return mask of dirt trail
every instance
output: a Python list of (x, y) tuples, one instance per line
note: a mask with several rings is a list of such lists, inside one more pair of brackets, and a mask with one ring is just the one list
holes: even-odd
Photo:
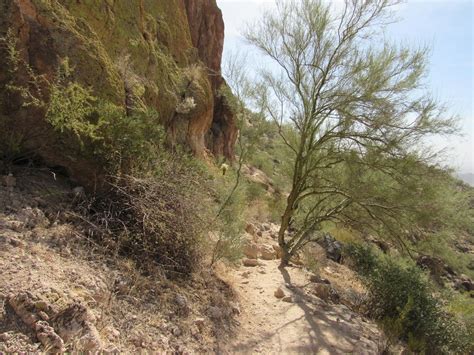
[[(242, 267), (234, 272), (232, 281), (240, 299), (242, 313), (239, 318), (240, 330), (233, 341), (226, 346), (229, 353), (300, 353), (333, 354), (351, 353), (362, 354), (377, 354), (381, 340), (381, 335), (376, 325), (350, 310), (346, 306), (324, 301), (310, 293), (315, 284), (310, 282), (307, 273), (300, 268), (290, 267), (283, 270), (278, 269), (278, 260), (267, 261), (259, 260), (260, 265), (256, 267)], [(279, 286), (287, 296), (291, 296), (291, 301), (276, 298), (274, 293)]]

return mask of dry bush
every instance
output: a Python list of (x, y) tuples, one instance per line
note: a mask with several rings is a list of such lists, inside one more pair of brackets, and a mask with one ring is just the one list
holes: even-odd
[(168, 275), (185, 276), (196, 270), (201, 258), (201, 238), (210, 227), (206, 200), (208, 196), (203, 177), (196, 165), (184, 158), (165, 156), (160, 162), (154, 173), (143, 177), (137, 177), (126, 175), (109, 178), (110, 189), (87, 203), (87, 218), (91, 226), (90, 232), (100, 243), (109, 247), (121, 255), (135, 260), (138, 266), (145, 271), (149, 271), (151, 266), (160, 265)]

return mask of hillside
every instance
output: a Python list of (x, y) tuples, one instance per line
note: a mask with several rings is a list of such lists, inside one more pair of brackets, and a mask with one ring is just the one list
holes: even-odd
[(38, 0), (0, 0), (0, 291), (0, 353), (187, 353), (470, 354), (474, 349), (474, 188), (454, 177), (425, 146), (430, 136), (459, 134), (456, 121), (426, 89), (428, 49), (385, 40), (385, 27), (391, 24), (397, 1), (347, 1), (338, 6), (319, 0), (281, 0), (278, 7), (269, 7), (243, 35), (267, 66), (257, 72), (253, 58), (231, 54), (223, 66), (224, 20), (216, 0), (138, 0), (134, 1)]
[(143, 275), (134, 260), (115, 256), (113, 251), (97, 244), (87, 232), (88, 226), (81, 221), (75, 209), (80, 198), (71, 187), (68, 180), (61, 177), (55, 178), (48, 170), (18, 170), (14, 187), (0, 187), (0, 268), (0, 352), (36, 352), (83, 351), (134, 352), (144, 350), (164, 352), (207, 352), (219, 349), (219, 343), (224, 342), (233, 326), (237, 301), (231, 288), (211, 272), (205, 270), (184, 281), (169, 280), (158, 267), (153, 274)]

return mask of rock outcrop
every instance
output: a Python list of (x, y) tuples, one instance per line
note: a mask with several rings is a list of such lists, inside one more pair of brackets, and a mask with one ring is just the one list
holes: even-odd
[[(99, 162), (93, 152), (83, 153), (68, 135), (53, 129), (45, 118), (45, 107), (25, 104), (25, 95), (19, 90), (12, 90), (12, 86), (27, 87), (31, 84), (31, 72), (40, 79), (39, 86), (31, 89), (46, 102), (50, 99), (47, 84), (57, 79), (60, 62), (67, 58), (72, 69), (70, 79), (91, 91), (97, 98), (122, 107), (128, 112), (135, 91), (139, 92), (140, 98), (146, 106), (158, 112), (157, 124), (164, 125), (172, 143), (184, 143), (198, 156), (205, 156), (208, 150), (232, 160), (237, 130), (232, 112), (219, 92), (225, 83), (221, 75), (221, 64), (224, 36), (224, 25), (221, 12), (214, 0), (158, 0), (85, 2), (81, 0), (0, 0), (0, 37), (14, 39), (14, 48), (22, 64), (15, 68), (4, 39), (0, 49), (0, 142), (0, 155), (5, 154), (7, 140), (11, 146), (19, 146), (19, 155), (33, 152), (51, 166), (60, 166), (85, 186), (90, 187), (100, 181), (104, 162)], [(193, 98), (195, 106), (190, 112), (180, 113), (177, 106), (186, 98)]]
[(207, 147), (216, 155), (222, 155), (232, 162), (234, 155), (234, 145), (237, 138), (238, 129), (235, 123), (232, 111), (226, 101), (225, 97), (220, 94), (220, 91), (223, 86), (227, 85), (221, 75), (221, 64), (224, 41), (224, 24), (221, 11), (217, 6), (216, 0), (185, 0), (185, 2), (193, 46), (198, 49), (199, 58), (203, 61), (207, 68), (212, 86), (215, 100), (212, 125), (210, 130), (206, 138), (207, 142)]

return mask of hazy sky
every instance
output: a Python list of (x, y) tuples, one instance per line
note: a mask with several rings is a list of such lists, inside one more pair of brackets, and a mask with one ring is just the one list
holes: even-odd
[[(436, 140), (436, 147), (449, 147), (449, 159), (445, 162), (462, 172), (469, 172), (474, 173), (474, 115), (473, 111), (474, 89), (474, 60), (473, 56), (474, 26), (473, 22), (474, 8), (472, 0), (409, 0), (399, 7), (397, 14), (400, 18), (400, 22), (391, 25), (387, 30), (388, 35), (395, 41), (403, 40), (415, 44), (426, 44), (432, 48), (429, 71), (427, 79), (428, 89), (438, 100), (448, 105), (450, 114), (460, 115), (464, 137), (452, 137), (447, 140), (440, 139)], [(244, 51), (248, 50), (240, 35), (241, 30), (246, 23), (256, 19), (266, 7), (273, 6), (275, 0), (216, 0), (223, 13), (226, 29), (224, 56), (230, 51), (237, 49)], [(251, 60), (258, 63), (258, 57)]]

